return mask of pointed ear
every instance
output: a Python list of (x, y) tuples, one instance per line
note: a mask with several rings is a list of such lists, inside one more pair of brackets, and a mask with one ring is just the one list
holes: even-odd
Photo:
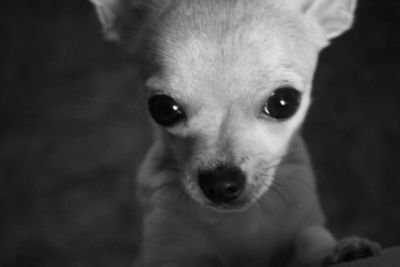
[(154, 13), (151, 7), (156, 6), (149, 0), (89, 0), (94, 4), (100, 21), (103, 27), (103, 31), (108, 39), (114, 41), (120, 41), (120, 42), (130, 46), (130, 49), (133, 49), (141, 39), (144, 32), (146, 23), (147, 23), (151, 13)]
[(327, 41), (328, 40), (337, 37), (346, 31), (351, 28), (354, 18), (354, 14), (357, 4), (357, 0), (311, 0), (308, 4), (303, 6), (305, 14), (311, 17), (311, 19), (315, 22), (322, 32)]
[(171, 4), (173, 0), (88, 0), (94, 4), (100, 21), (103, 27), (103, 31), (108, 39), (122, 43), (127, 49), (134, 51), (142, 40), (151, 24), (150, 22), (155, 21)]
[(123, 6), (123, 0), (89, 0), (94, 4), (99, 19), (103, 27), (103, 30), (107, 37), (112, 40), (119, 40), (119, 35), (117, 27), (118, 21), (120, 16), (122, 16)]
[(285, 0), (288, 8), (297, 12), (299, 12), (309, 18), (309, 22), (318, 29), (320, 35), (325, 40), (320, 40), (326, 43), (330, 40), (340, 35), (349, 29), (350, 29), (353, 23), (355, 8), (356, 10), (357, 0)]

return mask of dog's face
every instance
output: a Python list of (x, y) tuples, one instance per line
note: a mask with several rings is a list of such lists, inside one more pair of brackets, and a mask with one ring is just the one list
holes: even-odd
[(272, 1), (219, 1), (180, 1), (172, 3), (162, 15), (147, 37), (151, 45), (151, 54), (157, 67), (149, 74), (145, 84), (151, 116), (160, 128), (160, 133), (181, 171), (182, 184), (190, 196), (201, 203), (219, 209), (240, 209), (248, 206), (265, 193), (274, 181), (275, 172), (288, 147), (292, 136), (302, 123), (309, 105), (312, 79), (319, 52), (328, 38), (323, 38), (323, 32), (302, 13), (293, 10), (311, 8), (313, 0), (303, 4), (278, 4)]
[[(222, 208), (240, 208), (251, 203), (268, 189), (274, 179), (275, 170), (284, 154), (292, 136), (303, 120), (310, 101), (310, 94), (312, 77), (319, 47), (310, 41), (305, 25), (298, 18), (287, 16), (281, 11), (270, 8), (263, 10), (255, 10), (248, 5), (236, 6), (227, 6), (216, 16), (205, 10), (208, 6), (191, 10), (186, 14), (179, 9), (169, 13), (168, 22), (158, 34), (159, 41), (158, 58), (161, 65), (158, 72), (146, 82), (149, 98), (149, 105), (152, 117), (160, 125), (169, 145), (183, 172), (183, 185), (191, 196), (202, 203)], [(208, 179), (221, 179), (221, 189), (216, 185), (209, 185)], [(180, 23), (186, 27), (179, 27)]]

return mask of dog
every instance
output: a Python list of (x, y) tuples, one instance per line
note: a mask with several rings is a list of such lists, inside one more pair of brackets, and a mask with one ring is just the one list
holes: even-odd
[(324, 225), (324, 216), (319, 203), (314, 177), (306, 147), (299, 132), (311, 101), (311, 87), (319, 53), (333, 39), (351, 28), (357, 0), (90, 0), (95, 6), (107, 38), (119, 42), (134, 54), (139, 63), (141, 75), (148, 99), (149, 114), (155, 125), (154, 141), (139, 170), (137, 181), (139, 198), (144, 209), (141, 252), (135, 265), (140, 267), (221, 266), (305, 266), (309, 267), (324, 266), (379, 253), (379, 245), (357, 236), (337, 241)]

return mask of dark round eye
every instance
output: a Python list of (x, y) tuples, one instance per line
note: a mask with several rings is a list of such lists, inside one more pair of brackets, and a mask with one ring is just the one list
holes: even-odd
[(156, 95), (151, 97), (148, 101), (149, 110), (152, 117), (157, 123), (165, 127), (170, 127), (174, 125), (186, 117), (181, 107), (176, 102), (172, 97), (165, 95)]
[(279, 120), (284, 120), (289, 118), (293, 116), (297, 111), (300, 105), (301, 93), (297, 90), (291, 87), (283, 87), (277, 89), (270, 95), (265, 104), (262, 111), (272, 118)]

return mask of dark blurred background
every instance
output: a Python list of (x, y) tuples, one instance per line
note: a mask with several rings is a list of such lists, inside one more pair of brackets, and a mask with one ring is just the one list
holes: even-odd
[[(146, 118), (144, 102), (136, 81), (136, 71), (128, 54), (116, 45), (103, 40), (99, 24), (90, 3), (84, 0), (55, 1), (51, 0), (2, 1), (0, 10), (1, 48), (0, 79), (0, 266), (129, 266), (137, 249), (137, 233), (138, 215), (133, 196), (135, 171), (150, 141), (149, 127)], [(333, 46), (322, 53), (315, 81), (314, 100), (304, 131), (318, 175), (322, 202), (327, 214), (329, 226), (338, 237), (354, 234), (363, 235), (380, 242), (386, 247), (400, 245), (400, 156), (400, 29), (400, 3), (396, 0), (360, 0), (356, 25), (352, 31), (334, 41)]]

